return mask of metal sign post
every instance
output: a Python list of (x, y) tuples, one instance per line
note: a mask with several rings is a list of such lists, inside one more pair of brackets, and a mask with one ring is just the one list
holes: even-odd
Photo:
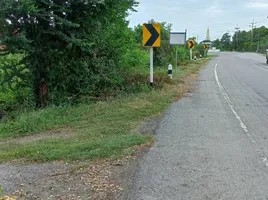
[(143, 46), (146, 47), (150, 47), (150, 84), (153, 88), (154, 79), (153, 74), (153, 54), (154, 52), (153, 47), (160, 47), (161, 45), (160, 31), (161, 25), (158, 23), (154, 24), (144, 24), (143, 27)]
[(190, 50), (190, 60), (194, 59), (193, 58), (193, 52), (191, 48)]
[(178, 73), (178, 47), (176, 45), (176, 70)]
[(195, 41), (193, 40), (189, 40), (188, 43), (188, 47), (190, 50), (190, 60), (194, 59), (193, 58), (193, 53), (192, 49), (194, 49), (195, 45)]
[(154, 51), (153, 53), (153, 47), (150, 47), (150, 86), (153, 87), (153, 81), (154, 83), (153, 74), (154, 71), (153, 66), (154, 66), (153, 63), (153, 55)]
[(203, 56), (207, 57), (209, 47), (206, 43), (204, 46), (205, 51), (204, 49), (204, 53), (205, 55)]
[(186, 43), (186, 33), (187, 31), (183, 32), (170, 32), (170, 45), (175, 45), (176, 47), (176, 53), (175, 57), (176, 59), (175, 63), (176, 71), (178, 71), (178, 45), (183, 45), (183, 47)]

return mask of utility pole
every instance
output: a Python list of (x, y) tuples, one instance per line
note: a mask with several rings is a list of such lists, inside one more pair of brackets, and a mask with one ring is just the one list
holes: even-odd
[(260, 50), (260, 31), (258, 29), (258, 41), (257, 52), (261, 51)]
[[(232, 34), (234, 34), (233, 37), (235, 37), (235, 31), (233, 31), (227, 30), (227, 33), (230, 37), (231, 39)], [(234, 39), (235, 43), (236, 43), (236, 39)], [(236, 49), (236, 44), (235, 46)], [(231, 33), (231, 34), (230, 35), (230, 33)], [(230, 42), (231, 44), (231, 41)], [(231, 45), (231, 47), (232, 47), (232, 46)]]
[(251, 31), (251, 43), (253, 43), (253, 39), (254, 35), (253, 30), (256, 26), (254, 25), (258, 23), (254, 21), (256, 20), (253, 19), (253, 22), (250, 23)]
[(236, 50), (238, 50), (239, 44), (239, 33), (240, 27), (239, 29), (238, 24), (236, 28), (235, 27), (236, 39)]

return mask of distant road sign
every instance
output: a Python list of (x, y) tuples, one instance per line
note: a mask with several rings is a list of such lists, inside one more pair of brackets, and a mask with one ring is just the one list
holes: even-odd
[(170, 45), (185, 45), (186, 43), (186, 32), (170, 32)]
[(144, 24), (143, 27), (143, 46), (148, 47), (159, 47), (161, 46), (160, 31), (161, 25), (158, 23), (154, 24)]
[(189, 40), (188, 43), (188, 48), (193, 49), (195, 46), (195, 41), (193, 40)]
[(205, 51), (206, 50), (210, 49), (209, 48), (209, 47), (206, 43), (204, 46)]

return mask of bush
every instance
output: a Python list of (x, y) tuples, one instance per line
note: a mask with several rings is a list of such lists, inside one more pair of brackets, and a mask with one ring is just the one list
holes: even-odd
[(149, 51), (143, 50), (139, 48), (134, 48), (136, 49), (127, 50), (127, 51), (122, 58), (121, 62), (120, 63), (124, 68), (136, 70), (137, 68), (139, 69), (144, 68), (147, 66), (149, 66), (150, 57), (149, 56)]
[(9, 112), (17, 110), (26, 109), (34, 106), (33, 99), (33, 91), (29, 86), (31, 81), (30, 72), (28, 68), (24, 65), (20, 64), (20, 63), (23, 58), (23, 54), (9, 54), (4, 56), (0, 56), (0, 84), (1, 82), (0, 89), (0, 110), (4, 110)]

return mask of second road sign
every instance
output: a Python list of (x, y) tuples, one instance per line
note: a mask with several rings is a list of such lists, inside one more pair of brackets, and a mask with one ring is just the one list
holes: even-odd
[(188, 43), (188, 48), (193, 49), (194, 49), (195, 45), (195, 41), (193, 40), (189, 40)]
[(144, 24), (143, 27), (143, 46), (148, 47), (160, 47), (161, 45), (160, 33), (160, 29), (161, 25), (158, 23), (154, 24)]

